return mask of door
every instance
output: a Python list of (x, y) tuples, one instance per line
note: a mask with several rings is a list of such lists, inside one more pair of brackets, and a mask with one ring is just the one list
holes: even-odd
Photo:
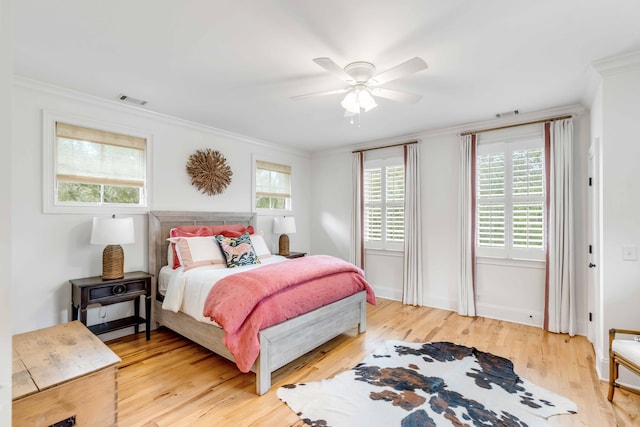
[(593, 344), (597, 354), (601, 354), (602, 342), (602, 336), (598, 331), (602, 331), (601, 324), (602, 320), (600, 278), (601, 267), (600, 250), (600, 206), (601, 202), (600, 179), (600, 137), (594, 137), (588, 152), (588, 213), (588, 255), (585, 267), (578, 265), (578, 269), (587, 267), (587, 279), (588, 283), (587, 298), (588, 318), (587, 327), (587, 337)]

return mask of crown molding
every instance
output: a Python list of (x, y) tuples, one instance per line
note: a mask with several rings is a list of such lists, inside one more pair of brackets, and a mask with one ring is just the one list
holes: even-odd
[(603, 59), (592, 62), (592, 66), (599, 75), (603, 77), (606, 77), (617, 74), (640, 68), (640, 51), (636, 51)]
[(190, 129), (202, 132), (215, 134), (227, 138), (244, 142), (250, 144), (299, 156), (306, 158), (310, 158), (310, 153), (303, 150), (299, 150), (232, 132), (195, 122), (160, 113), (136, 106), (127, 104), (117, 101), (103, 98), (67, 88), (17, 75), (13, 75), (13, 86), (46, 93), (79, 102), (88, 104), (118, 112), (124, 112), (148, 119), (155, 120)]
[(455, 136), (457, 141), (457, 137), (460, 133), (480, 129), (512, 125), (531, 121), (542, 120), (551, 117), (566, 115), (571, 115), (575, 117), (581, 117), (588, 113), (588, 109), (581, 104), (572, 105), (527, 113), (522, 113), (517, 115), (506, 117), (443, 128), (428, 130), (416, 133), (381, 140), (369, 141), (367, 143), (334, 149), (314, 152), (313, 157), (320, 157), (345, 153), (350, 153), (354, 150), (358, 150), (375, 148), (380, 146), (416, 141), (420, 142), (426, 139), (441, 136)]

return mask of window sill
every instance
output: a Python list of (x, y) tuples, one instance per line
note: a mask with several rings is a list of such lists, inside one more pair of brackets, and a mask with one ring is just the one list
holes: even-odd
[(541, 260), (517, 259), (504, 258), (490, 257), (482, 256), (484, 257), (476, 256), (476, 263), (478, 264), (493, 265), (524, 268), (543, 269), (545, 268), (546, 262)]
[(254, 208), (254, 212), (258, 215), (265, 216), (272, 215), (276, 216), (281, 215), (292, 215), (293, 211), (294, 210), (288, 209), (274, 209), (258, 208)]
[(404, 251), (402, 250), (379, 249), (369, 249), (365, 248), (365, 255), (385, 256), (396, 257), (403, 257), (404, 255)]
[(117, 215), (128, 214), (135, 215), (148, 213), (150, 209), (146, 206), (108, 206), (104, 205), (98, 206), (74, 205), (53, 205), (49, 204), (44, 206), (43, 213), (48, 214), (64, 214), (109, 215), (115, 214)]

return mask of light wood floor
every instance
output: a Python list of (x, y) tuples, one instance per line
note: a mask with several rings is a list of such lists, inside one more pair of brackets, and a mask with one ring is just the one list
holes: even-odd
[(606, 399), (607, 384), (598, 380), (594, 368), (594, 354), (591, 344), (583, 337), (570, 338), (566, 335), (548, 333), (536, 328), (491, 319), (461, 317), (455, 313), (431, 308), (404, 306), (397, 302), (379, 299), (376, 307), (368, 305), (368, 330), (359, 336), (355, 331), (342, 335), (274, 373), (272, 390), (262, 396), (255, 395), (254, 374), (241, 374), (233, 364), (201, 347), (163, 328), (153, 331), (149, 343), (141, 333), (111, 341), (106, 344), (123, 359), (118, 373), (119, 399), (119, 426), (305, 426), (295, 414), (276, 397), (275, 390), (284, 384), (324, 379), (356, 365), (382, 340), (396, 339), (414, 342), (447, 341), (474, 347), (511, 359), (518, 374), (538, 385), (565, 396), (577, 402), (579, 414), (550, 417), (550, 423), (555, 426), (640, 426), (640, 396), (617, 389), (612, 405)]

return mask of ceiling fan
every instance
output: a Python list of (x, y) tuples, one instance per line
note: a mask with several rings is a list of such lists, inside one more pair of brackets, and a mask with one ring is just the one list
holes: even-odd
[(361, 61), (351, 63), (342, 68), (329, 58), (323, 57), (313, 59), (314, 62), (336, 76), (350, 87), (346, 88), (295, 96), (291, 99), (302, 99), (308, 97), (347, 93), (341, 103), (348, 113), (359, 114), (362, 110), (369, 111), (377, 106), (373, 97), (380, 97), (400, 102), (415, 103), (421, 99), (421, 95), (379, 87), (381, 85), (425, 69), (428, 67), (425, 61), (419, 57), (415, 57), (383, 72), (374, 75), (376, 68), (373, 63)]

